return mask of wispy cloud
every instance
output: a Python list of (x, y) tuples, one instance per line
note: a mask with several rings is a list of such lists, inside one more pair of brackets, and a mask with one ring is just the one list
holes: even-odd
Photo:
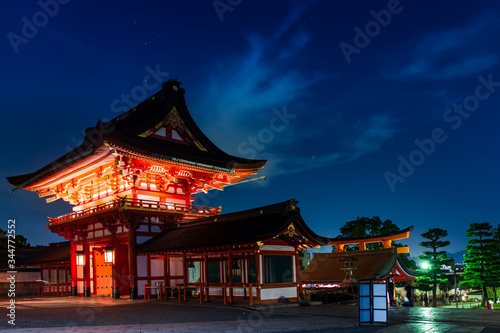
[(484, 17), (463, 26), (429, 33), (418, 42), (409, 57), (398, 55), (400, 59), (410, 59), (410, 61), (403, 64), (398, 68), (392, 64), (386, 71), (386, 76), (392, 79), (403, 80), (413, 80), (417, 79), (430, 80), (447, 80), (476, 74), (498, 63), (499, 58), (497, 54), (489, 51), (487, 45), (493, 42), (490, 31), (498, 30), (500, 26), (497, 18)]
[[(285, 174), (296, 173), (325, 167), (334, 165), (338, 165), (352, 162), (365, 155), (373, 153), (377, 151), (381, 148), (382, 144), (392, 138), (397, 132), (396, 126), (397, 120), (387, 115), (380, 114), (366, 117), (356, 122), (348, 123), (340, 119), (331, 125), (329, 133), (310, 133), (311, 136), (315, 138), (317, 143), (325, 142), (318, 151), (321, 153), (315, 155), (311, 154), (299, 156), (278, 156), (276, 163), (271, 163), (270, 167), (275, 174)], [(286, 168), (280, 162), (287, 160)], [(304, 137), (299, 137), (298, 140), (304, 139)]]
[[(395, 120), (388, 115), (378, 114), (367, 116), (361, 116), (353, 120), (352, 116), (344, 117), (348, 110), (325, 110), (324, 102), (326, 98), (315, 93), (315, 87), (326, 81), (337, 78), (338, 74), (325, 73), (318, 69), (314, 72), (298, 64), (307, 51), (307, 45), (313, 36), (304, 26), (294, 26), (304, 8), (295, 9), (274, 34), (270, 33), (266, 37), (256, 34), (247, 34), (248, 52), (227, 54), (214, 65), (217, 70), (211, 72), (206, 90), (197, 103), (211, 110), (205, 114), (205, 123), (217, 122), (219, 130), (207, 125), (206, 132), (222, 149), (234, 155), (241, 156), (238, 148), (251, 137), (255, 137), (269, 126), (271, 119), (275, 116), (274, 109), (282, 110), (284, 106), (294, 117), (286, 126), (284, 130), (274, 133), (271, 142), (259, 142), (265, 149), (256, 149), (257, 154), (255, 158), (268, 159), (264, 173), (268, 175), (292, 173), (344, 163), (349, 163), (364, 155), (377, 151), (383, 143), (393, 137), (395, 130)], [(233, 141), (227, 142), (228, 137)]]

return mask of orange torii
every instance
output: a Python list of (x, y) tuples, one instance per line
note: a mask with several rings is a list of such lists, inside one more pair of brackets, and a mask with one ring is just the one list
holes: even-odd
[[(392, 241), (409, 238), (410, 234), (414, 229), (413, 225), (408, 228), (391, 233), (373, 236), (362, 238), (347, 238), (337, 237), (329, 240), (327, 245), (332, 245), (336, 247), (336, 252), (345, 252), (344, 247), (346, 245), (352, 245), (359, 244), (359, 250), (366, 250), (366, 244), (371, 243), (383, 243), (382, 248), (391, 248)], [(409, 246), (403, 247), (397, 247), (397, 253), (409, 253)]]

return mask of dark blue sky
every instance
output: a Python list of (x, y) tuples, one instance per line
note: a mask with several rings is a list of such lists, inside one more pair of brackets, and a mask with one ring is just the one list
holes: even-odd
[[(159, 89), (159, 82), (177, 77), (185, 88), (188, 107), (195, 121), (213, 142), (232, 155), (270, 160), (262, 172), (269, 180), (236, 186), (196, 199), (196, 203), (215, 207), (222, 205), (224, 213), (296, 198), (308, 225), (320, 235), (335, 237), (344, 223), (360, 216), (376, 216), (394, 221), (399, 227), (416, 226), (408, 242), (414, 255), (419, 253), (420, 234), (435, 226), (449, 231), (450, 252), (462, 251), (466, 243), (465, 231), (471, 222), (500, 223), (499, 138), (500, 106), (500, 3), (492, 1), (266, 1), (232, 0), (185, 2), (179, 1), (40, 1), (4, 1), (0, 4), (1, 110), (1, 175), (10, 176), (33, 172), (77, 146), (83, 138), (82, 131), (100, 120), (110, 119)], [(63, 240), (46, 229), (47, 218), (71, 211), (65, 202), (46, 203), (35, 194), (20, 190), (13, 196), (10, 185), (1, 177), (1, 228), (6, 228), (8, 218), (16, 218), (18, 231), (34, 245)]]

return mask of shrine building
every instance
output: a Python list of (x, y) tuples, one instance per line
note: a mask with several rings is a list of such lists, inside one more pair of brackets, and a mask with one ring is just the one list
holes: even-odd
[[(176, 79), (162, 84), (162, 89), (132, 109), (107, 122), (98, 122), (96, 126), (86, 130), (84, 140), (78, 147), (35, 172), (7, 178), (15, 191), (21, 189), (36, 193), (49, 203), (61, 199), (73, 205), (72, 211), (49, 219), (48, 229), (69, 241), (69, 262), (65, 246), (54, 249), (52, 254), (33, 260), (52, 284), (49, 288), (52, 293), (77, 296), (110, 295), (115, 298), (124, 297), (136, 298), (145, 294), (147, 285), (177, 288), (184, 286), (196, 287), (204, 299), (228, 295), (232, 298), (253, 296), (260, 303), (276, 302), (280, 299), (298, 300), (302, 285), (298, 250), (336, 244), (340, 252), (350, 240), (331, 239), (317, 235), (304, 223), (295, 199), (271, 205), (229, 214), (221, 214), (221, 208), (192, 205), (195, 194), (212, 190), (223, 190), (224, 186), (238, 183), (262, 169), (267, 161), (245, 159), (226, 154), (207, 138), (196, 124), (188, 111), (184, 96), (185, 92)], [(391, 247), (389, 238), (382, 241), (384, 248)], [(329, 275), (320, 279), (332, 280)], [(313, 281), (316, 277), (307, 273)]]
[[(171, 239), (167, 237), (164, 244), (146, 242), (163, 231), (178, 228), (177, 232), (194, 229), (192, 225), (208, 224), (208, 230), (201, 236), (215, 241), (218, 233), (232, 230), (221, 229), (229, 217), (220, 215), (220, 208), (193, 205), (193, 195), (213, 189), (222, 190), (224, 186), (240, 181), (262, 169), (267, 161), (244, 159), (226, 154), (208, 139), (197, 126), (188, 111), (184, 97), (185, 92), (176, 79), (163, 84), (161, 90), (132, 109), (105, 123), (99, 121), (95, 127), (87, 129), (82, 144), (63, 156), (33, 173), (6, 178), (17, 190), (22, 189), (37, 193), (39, 197), (45, 197), (48, 203), (61, 199), (73, 204), (73, 211), (50, 219), (48, 229), (70, 241), (70, 271), (64, 274), (71, 276), (71, 294), (84, 296), (99, 295), (128, 295), (133, 299), (143, 293), (143, 286), (161, 280), (167, 285), (188, 284), (187, 273), (188, 259), (201, 264), (199, 255), (204, 255), (203, 268), (199, 283), (223, 284), (232, 276), (240, 282), (255, 280), (256, 285), (280, 282), (297, 286), (296, 252), (300, 246), (318, 246), (313, 240), (295, 240), (290, 243), (274, 239), (290, 229), (293, 236), (300, 231), (301, 224), (286, 224), (282, 219), (283, 228), (276, 226), (271, 235), (257, 229), (253, 233), (263, 232), (263, 237), (250, 238), (223, 244), (216, 245), (192, 242), (191, 233), (173, 248)], [(294, 268), (286, 279), (273, 277), (264, 278), (264, 264), (269, 266)], [(266, 216), (277, 209), (263, 208), (256, 210)], [(280, 256), (288, 252), (290, 262), (283, 263)], [(253, 258), (248, 257), (249, 248), (253, 251)], [(277, 256), (263, 258), (264, 253)], [(285, 206), (295, 207), (293, 203), (286, 203)], [(232, 264), (241, 266), (239, 272)], [(193, 252), (186, 253), (187, 248), (192, 248)]]

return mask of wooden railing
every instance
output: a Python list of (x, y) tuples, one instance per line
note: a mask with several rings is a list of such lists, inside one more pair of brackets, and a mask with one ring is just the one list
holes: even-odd
[(224, 305), (234, 302), (233, 289), (243, 289), (244, 292), (243, 299), (247, 300), (248, 298), (250, 306), (254, 306), (254, 298), (258, 296), (253, 296), (253, 288), (256, 287), (258, 292), (259, 286), (254, 284), (244, 284), (240, 286), (232, 286), (228, 284), (219, 284), (218, 286), (196, 283), (198, 284), (189, 285), (185, 287), (181, 284), (179, 284), (175, 287), (165, 286), (161, 284), (154, 286), (148, 285), (144, 285), (144, 299), (149, 299), (152, 295), (151, 290), (156, 289), (157, 297), (161, 302), (165, 296), (165, 300), (169, 298), (169, 294), (173, 295), (172, 291), (176, 290), (178, 302), (187, 301), (188, 299), (188, 290), (198, 289), (198, 295), (200, 304), (209, 301), (209, 297), (210, 289), (220, 289), (222, 294), (218, 297), (222, 296)]
[(68, 213), (54, 218), (48, 217), (50, 224), (60, 223), (93, 214), (116, 208), (129, 209), (139, 208), (155, 210), (162, 213), (169, 212), (180, 214), (206, 216), (218, 215), (221, 209), (217, 208), (193, 205), (188, 205), (176, 203), (160, 202), (136, 199), (124, 198), (101, 204), (77, 211)]

